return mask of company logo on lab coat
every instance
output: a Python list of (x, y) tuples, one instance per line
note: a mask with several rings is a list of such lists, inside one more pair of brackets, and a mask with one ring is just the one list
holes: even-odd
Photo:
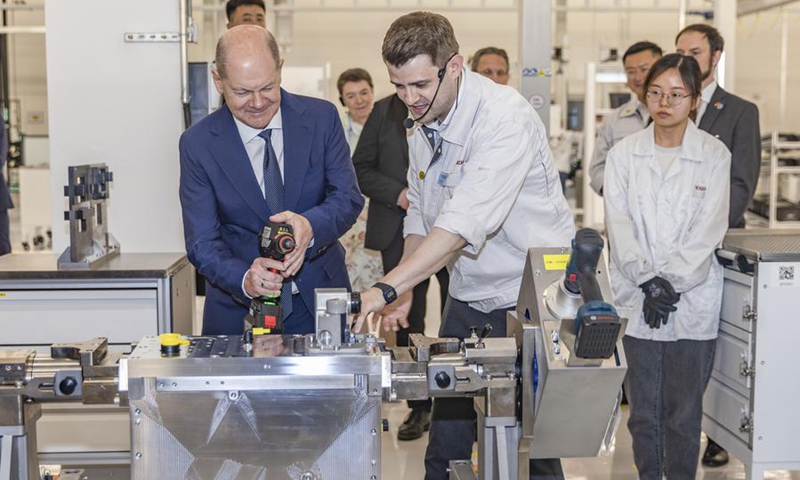
[(696, 191), (701, 192), (705, 192), (707, 189), (707, 187), (702, 185), (695, 185), (694, 188)]

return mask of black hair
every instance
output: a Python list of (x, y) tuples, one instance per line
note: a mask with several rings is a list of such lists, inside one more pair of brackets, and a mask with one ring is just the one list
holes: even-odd
[(705, 24), (694, 24), (686, 27), (678, 33), (675, 39), (675, 43), (677, 44), (678, 40), (684, 33), (693, 32), (699, 33), (705, 36), (710, 46), (710, 52), (712, 56), (718, 51), (722, 52), (724, 48), (724, 39), (718, 30), (712, 26)]
[(260, 6), (266, 13), (266, 8), (264, 0), (229, 0), (226, 4), (226, 14), (228, 21), (231, 21), (235, 11), (238, 7), (246, 5), (251, 5)]
[(655, 56), (659, 57), (663, 56), (663, 52), (661, 48), (656, 44), (652, 42), (648, 41), (641, 41), (634, 44), (627, 49), (623, 56), (622, 60), (623, 65), (628, 56), (634, 55), (645, 51), (649, 51)]
[(700, 98), (702, 90), (702, 83), (701, 79), (702, 75), (698, 62), (692, 56), (685, 56), (678, 53), (672, 53), (664, 56), (659, 59), (652, 65), (644, 82), (644, 90), (647, 91), (658, 76), (671, 69), (677, 69), (688, 92), (693, 102)]

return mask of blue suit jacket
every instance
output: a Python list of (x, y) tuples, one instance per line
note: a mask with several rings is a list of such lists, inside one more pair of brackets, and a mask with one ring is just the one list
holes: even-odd
[[(242, 289), (242, 278), (258, 254), (258, 235), (272, 213), (267, 206), (231, 113), (226, 105), (185, 131), (180, 140), (180, 191), (186, 248), (190, 261), (207, 280), (203, 330), (205, 334), (241, 333), (249, 301)], [(313, 247), (308, 249), (304, 265), (294, 279), (305, 306), (312, 312), (314, 307), (313, 289), (321, 287), (350, 287), (344, 261), (344, 250), (338, 240), (355, 222), (364, 202), (358, 188), (341, 122), (334, 106), (330, 102), (290, 94), (282, 90), (281, 109), (284, 140), (284, 161), (285, 209), (303, 215), (312, 225), (314, 236)]]

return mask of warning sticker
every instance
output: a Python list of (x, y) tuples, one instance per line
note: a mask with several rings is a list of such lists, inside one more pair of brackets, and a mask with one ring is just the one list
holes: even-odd
[(545, 270), (552, 271), (557, 270), (562, 271), (566, 270), (567, 265), (569, 261), (570, 255), (568, 254), (544, 254), (543, 258)]

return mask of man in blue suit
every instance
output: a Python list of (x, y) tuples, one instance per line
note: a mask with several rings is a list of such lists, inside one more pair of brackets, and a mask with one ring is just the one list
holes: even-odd
[[(335, 107), (326, 101), (293, 95), (280, 88), (282, 62), (274, 36), (260, 26), (242, 25), (227, 31), (217, 44), (216, 69), (213, 73), (216, 87), (227, 104), (186, 131), (180, 139), (181, 178), (180, 189), (186, 247), (191, 262), (208, 281), (202, 334), (241, 334), (250, 298), (281, 293), (281, 305), (285, 309), (285, 333), (308, 333), (313, 331), (314, 289), (320, 287), (349, 287), (343, 249), (338, 240), (354, 223), (364, 203), (359, 191), (342, 127)], [(297, 248), (281, 262), (259, 257), (257, 236), (268, 221), (289, 223), (294, 229)]]

